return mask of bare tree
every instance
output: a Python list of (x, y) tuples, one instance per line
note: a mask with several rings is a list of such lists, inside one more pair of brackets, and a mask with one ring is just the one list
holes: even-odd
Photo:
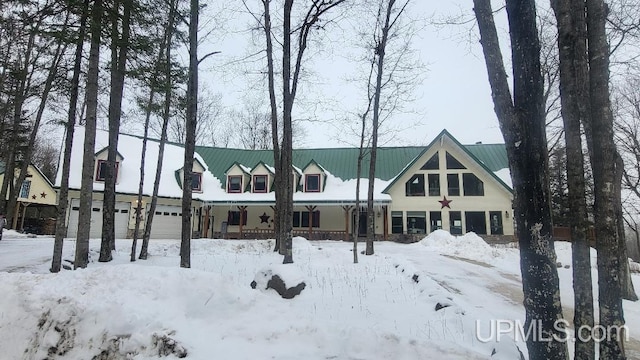
[[(262, 0), (264, 13), (262, 21), (256, 17), (260, 24), (266, 38), (266, 47), (268, 86), (270, 99), (275, 176), (277, 180), (275, 184), (276, 210), (275, 221), (276, 241), (280, 248), (280, 252), (284, 255), (283, 263), (293, 263), (292, 250), (293, 182), (292, 151), (292, 117), (293, 107), (297, 92), (303, 63), (303, 56), (308, 44), (309, 37), (313, 29), (318, 27), (320, 21), (327, 12), (341, 4), (345, 0), (311, 0), (302, 12), (302, 20), (296, 24), (292, 24), (293, 0), (285, 0), (283, 5), (282, 46), (282, 137), (279, 136), (278, 102), (276, 98), (276, 92), (273, 39), (274, 35), (271, 20), (271, 0)], [(292, 53), (292, 36), (297, 36), (297, 45)]]
[[(513, 71), (513, 97), (509, 87), (490, 2), (489, 0), (474, 0), (474, 9), (480, 33), (483, 51), (496, 112), (505, 141), (514, 190), (514, 214), (519, 242), (524, 299), (526, 315), (525, 327), (535, 323), (535, 328), (545, 334), (563, 336), (556, 322), (563, 317), (560, 299), (559, 282), (555, 261), (556, 257), (551, 234), (551, 224), (549, 184), (547, 169), (547, 144), (545, 130), (545, 114), (543, 92), (543, 81), (540, 68), (540, 46), (536, 24), (535, 0), (506, 0), (506, 7), (509, 25)], [(567, 359), (567, 344), (555, 338), (547, 342), (536, 341), (529, 336), (527, 343), (530, 359)]]
[(172, 51), (171, 53), (173, 35), (175, 31), (176, 7), (177, 7), (176, 0), (172, 0), (168, 5), (169, 9), (165, 28), (157, 55), (156, 63), (154, 69), (154, 78), (157, 78), (164, 69), (164, 84), (163, 89), (156, 89), (155, 82), (151, 83), (147, 104), (145, 122), (140, 169), (140, 177), (137, 202), (136, 215), (130, 261), (135, 261), (137, 242), (140, 225), (144, 209), (142, 207), (142, 197), (143, 193), (146, 155), (147, 139), (155, 94), (157, 90), (164, 90), (164, 102), (162, 120), (163, 118), (158, 154), (153, 192), (144, 230), (142, 247), (140, 254), (140, 259), (147, 259), (150, 234), (156, 207), (164, 155), (164, 150), (167, 138), (167, 126), (169, 121), (170, 115), (172, 92)]
[(378, 141), (378, 129), (380, 125), (381, 101), (383, 89), (391, 77), (394, 73), (393, 69), (397, 62), (389, 69), (385, 63), (389, 42), (399, 35), (395, 31), (396, 27), (400, 26), (399, 21), (405, 12), (410, 0), (402, 1), (396, 4), (396, 0), (382, 0), (377, 3), (378, 7), (377, 14), (373, 36), (374, 41), (371, 51), (373, 51), (372, 64), (375, 64), (375, 84), (370, 84), (373, 88), (372, 123), (372, 135), (368, 179), (367, 216), (367, 237), (365, 254), (370, 255), (374, 254), (375, 226), (375, 220), (373, 203)]
[[(117, 152), (120, 128), (123, 94), (127, 60), (130, 44), (130, 25), (132, 6), (132, 0), (115, 0), (113, 4), (111, 16), (111, 71), (110, 94), (108, 114), (109, 124), (109, 142), (107, 159), (105, 169), (105, 178), (103, 202), (103, 225), (99, 261), (107, 262), (112, 260), (111, 250), (115, 250), (115, 189), (117, 173)], [(120, 13), (121, 4), (123, 9), (122, 17)]]
[(90, 225), (92, 208), (93, 180), (95, 165), (93, 150), (95, 146), (96, 125), (98, 98), (98, 84), (101, 25), (101, 20), (103, 11), (102, 4), (102, 0), (94, 0), (91, 12), (90, 22), (91, 42), (89, 57), (89, 66), (87, 76), (86, 99), (86, 115), (84, 141), (84, 149), (91, 149), (84, 152), (82, 169), (79, 213), (74, 268), (85, 268), (88, 264)]
[(76, 42), (76, 48), (74, 58), (73, 71), (70, 88), (69, 106), (67, 120), (65, 128), (65, 137), (61, 179), (56, 216), (56, 228), (52, 261), (51, 272), (60, 272), (61, 264), (64, 237), (68, 231), (65, 225), (66, 213), (68, 205), (68, 194), (71, 157), (77, 112), (78, 92), (82, 60), (82, 53), (86, 32), (86, 25), (89, 8), (89, 0), (84, 0)]
[(566, 148), (566, 168), (568, 193), (569, 217), (571, 229), (574, 301), (575, 353), (576, 359), (595, 359), (595, 343), (586, 329), (592, 329), (594, 325), (594, 307), (591, 272), (590, 245), (587, 236), (587, 207), (585, 191), (586, 185), (584, 169), (581, 124), (590, 121), (589, 96), (589, 82), (586, 33), (586, 16), (583, 1), (557, 0), (552, 2), (558, 25), (558, 42), (560, 70), (560, 89)]
[(189, 43), (189, 63), (187, 93), (186, 130), (184, 155), (183, 180), (182, 186), (183, 190), (182, 201), (182, 229), (180, 255), (181, 257), (180, 266), (184, 268), (191, 268), (191, 263), (190, 259), (191, 251), (191, 239), (192, 233), (191, 229), (192, 205), (192, 176), (196, 137), (198, 100), (198, 67), (199, 63), (198, 54), (198, 31), (199, 9), (199, 0), (190, 0)]

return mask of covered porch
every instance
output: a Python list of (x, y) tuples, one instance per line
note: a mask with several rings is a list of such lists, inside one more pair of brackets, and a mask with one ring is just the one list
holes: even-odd
[[(200, 210), (199, 231), (203, 238), (238, 239), (269, 239), (275, 237), (274, 230), (275, 204), (265, 202), (248, 202), (236, 203), (211, 201), (204, 203)], [(366, 206), (360, 206), (359, 218), (360, 228), (355, 230), (356, 215), (355, 201), (326, 202), (294, 202), (293, 213), (293, 236), (301, 236), (311, 240), (337, 240), (352, 241), (354, 237), (362, 237), (366, 235), (366, 223), (367, 217)], [(390, 200), (376, 200), (374, 204), (374, 217), (376, 240), (388, 240), (389, 228), (389, 210)]]

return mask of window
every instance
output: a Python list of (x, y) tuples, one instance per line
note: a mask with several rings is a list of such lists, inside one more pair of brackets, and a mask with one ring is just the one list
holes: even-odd
[(453, 235), (460, 235), (463, 233), (462, 226), (461, 212), (459, 211), (451, 211), (450, 213), (449, 211), (450, 223), (450, 233)]
[(231, 193), (238, 193), (242, 192), (242, 176), (228, 176), (228, 192)]
[(490, 212), (489, 213), (491, 234), (496, 235), (503, 235), (502, 215), (502, 211), (492, 211)]
[(254, 175), (253, 178), (253, 192), (256, 193), (266, 193), (267, 191), (267, 175)]
[(24, 180), (21, 187), (20, 192), (20, 198), (29, 198), (29, 197), (31, 182), (30, 180)]
[(421, 170), (435, 170), (439, 169), (439, 163), (438, 152), (436, 152), (421, 168)]
[[(108, 171), (108, 165), (107, 160), (98, 160), (97, 164), (95, 180), (98, 181), (105, 181)], [(118, 169), (119, 167), (119, 162), (115, 162), (115, 176), (117, 182)]]
[(392, 234), (402, 234), (403, 232), (403, 212), (401, 211), (393, 211), (391, 215), (392, 219)]
[(406, 196), (424, 196), (425, 194), (424, 178), (424, 174), (414, 174), (411, 178), (406, 184)]
[(305, 176), (305, 192), (319, 192), (320, 190), (320, 175), (318, 174), (308, 174), (306, 175)]
[(412, 234), (426, 234), (426, 212), (408, 211), (407, 214), (407, 233)]
[(446, 153), (446, 168), (449, 169), (465, 169), (467, 168), (463, 165), (455, 158), (447, 152)]
[(429, 217), (430, 215), (430, 231), (432, 232), (442, 228), (442, 216), (440, 211), (432, 211), (434, 212), (430, 212)]
[(484, 212), (465, 212), (465, 219), (467, 232), (474, 232), (480, 235), (487, 235), (486, 228), (486, 217)]
[[(297, 227), (308, 228), (309, 226), (309, 211), (293, 211), (293, 227)], [(312, 227), (316, 228), (320, 227), (320, 211), (313, 211), (312, 216)]]
[(202, 178), (202, 173), (194, 172), (192, 172), (192, 183), (191, 181), (192, 191), (202, 192), (202, 186), (201, 182)]
[[(227, 224), (230, 225), (240, 225), (241, 215), (240, 211), (229, 211), (228, 214)], [(242, 216), (242, 224), (246, 226), (247, 220), (247, 212), (248, 211), (244, 210)]]
[(439, 174), (428, 174), (429, 195), (430, 196), (440, 196), (440, 187)]
[(447, 174), (447, 178), (448, 194), (450, 196), (460, 196), (459, 178), (458, 174)]
[(463, 173), (463, 178), (464, 196), (484, 196), (484, 190), (483, 183), (475, 174), (471, 173)]

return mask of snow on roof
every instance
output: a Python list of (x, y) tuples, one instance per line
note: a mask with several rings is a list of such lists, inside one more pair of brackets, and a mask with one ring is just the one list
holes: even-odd
[[(332, 203), (353, 203), (355, 200), (356, 179), (353, 179), (345, 181), (338, 178), (327, 172), (326, 185), (323, 192), (304, 192), (298, 191), (294, 193), (293, 200), (298, 204), (313, 204), (329, 202)], [(253, 193), (249, 192), (237, 193), (228, 193), (220, 187), (215, 191), (209, 191), (208, 193), (214, 196), (204, 199), (214, 203), (232, 203), (275, 202), (275, 196), (274, 192), (266, 193)], [(391, 197), (381, 192), (387, 185), (388, 181), (375, 179), (374, 186), (374, 201), (379, 202), (391, 202)], [(366, 201), (367, 195), (368, 179), (361, 179), (360, 190), (360, 201)]]
[(495, 175), (507, 185), (512, 189), (513, 189), (512, 181), (509, 168), (504, 168), (494, 172)]
[[(205, 167), (205, 171), (202, 175), (202, 193), (194, 193), (193, 197), (204, 201), (230, 203), (275, 202), (275, 192), (265, 193), (227, 193), (220, 180), (225, 178), (225, 174), (212, 174), (205, 163), (197, 152), (194, 157)], [(142, 138), (135, 136), (120, 134), (118, 149), (125, 159), (120, 164), (118, 181), (116, 188), (117, 193), (137, 194), (140, 177), (140, 160), (142, 152)], [(295, 192), (293, 198), (295, 203), (351, 203), (355, 201), (356, 178), (345, 181), (326, 171), (326, 185), (323, 192)], [(184, 147), (168, 143), (165, 146), (163, 165), (158, 195), (162, 197), (172, 197), (177, 198), (182, 196), (182, 189), (176, 180), (175, 171), (183, 168), (184, 156)], [(85, 131), (84, 127), (76, 127), (74, 133), (74, 146), (72, 150), (69, 183), (69, 189), (81, 189), (82, 162), (84, 151), (83, 147)], [(144, 195), (151, 195), (153, 190), (159, 146), (159, 142), (151, 140), (147, 142), (147, 150), (145, 164)], [(375, 179), (374, 190), (374, 202), (391, 202), (391, 197), (381, 192), (390, 182)], [(93, 157), (96, 149), (102, 149), (108, 146), (108, 132), (103, 130), (97, 130), (95, 148), (89, 152)], [(360, 190), (360, 201), (367, 200), (368, 179), (361, 179)], [(104, 182), (93, 182), (94, 191), (104, 191)], [(56, 176), (55, 186), (59, 188), (61, 181), (61, 166)], [(249, 174), (251, 170), (243, 165), (237, 164)]]
[[(115, 190), (119, 193), (137, 194), (140, 180), (140, 162), (142, 151), (142, 138), (133, 136), (120, 134), (119, 138), (118, 149), (120, 153), (124, 154), (124, 159), (119, 166), (119, 175)], [(164, 155), (158, 195), (164, 197), (182, 197), (182, 189), (175, 179), (175, 171), (184, 167), (184, 148), (167, 143), (164, 150)], [(82, 166), (83, 156), (85, 152), (83, 147), (85, 127), (75, 127), (69, 181), (69, 189), (81, 189)], [(159, 149), (159, 142), (151, 140), (147, 142), (145, 164), (145, 173), (143, 193), (147, 195), (152, 195)], [(221, 183), (207, 170), (205, 161), (196, 153), (195, 158), (205, 167), (205, 171), (202, 175), (202, 193), (194, 193), (193, 197), (197, 199), (206, 199), (214, 196), (214, 190), (221, 189)], [(108, 132), (103, 130), (97, 130), (95, 148), (87, 152), (93, 157), (97, 149), (102, 149), (108, 146)], [(104, 191), (104, 182), (93, 182), (94, 191)], [(55, 179), (55, 186), (59, 187), (61, 183), (61, 165)], [(63, 154), (61, 152), (61, 164)]]
[(264, 163), (262, 163), (266, 169), (267, 168), (271, 173), (275, 173), (275, 168), (271, 166)]

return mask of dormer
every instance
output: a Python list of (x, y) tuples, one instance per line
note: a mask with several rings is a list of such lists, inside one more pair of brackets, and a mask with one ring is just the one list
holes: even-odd
[(243, 193), (250, 182), (251, 176), (251, 169), (241, 164), (235, 162), (225, 171), (226, 179), (226, 193)]
[(271, 191), (273, 179), (274, 179), (275, 169), (261, 161), (253, 167), (251, 171), (251, 193), (267, 193)]
[(326, 177), (326, 170), (321, 166), (314, 160), (311, 160), (302, 170), (303, 175), (301, 181), (303, 187), (302, 188), (304, 192), (322, 192), (324, 189)]
[[(197, 193), (203, 193), (202, 180), (202, 175), (205, 170), (205, 166), (196, 158), (194, 158), (192, 169), (192, 183), (191, 181), (192, 188), (192, 192)], [(184, 167), (175, 171), (176, 180), (182, 189), (182, 182), (184, 178)]]
[(299, 168), (294, 165), (293, 164), (293, 169), (292, 173), (293, 179), (293, 186), (294, 192), (301, 190), (303, 190), (301, 186), (300, 185), (301, 179), (303, 179), (303, 171)]
[[(99, 151), (94, 154), (95, 162), (95, 167), (94, 182), (104, 182), (107, 176), (107, 172), (108, 146)], [(119, 152), (116, 152), (115, 184), (118, 184), (120, 179), (121, 171), (121, 164), (124, 158)]]

